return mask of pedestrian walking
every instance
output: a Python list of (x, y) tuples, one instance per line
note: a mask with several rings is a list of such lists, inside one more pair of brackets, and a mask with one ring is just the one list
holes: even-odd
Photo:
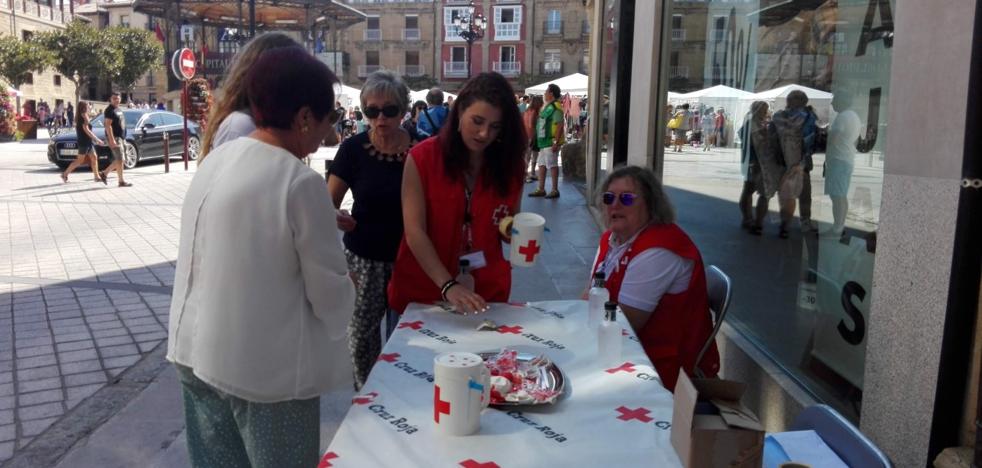
[(253, 64), (264, 51), (284, 47), (301, 47), (299, 43), (283, 33), (271, 32), (258, 35), (247, 43), (234, 57), (223, 85), (222, 97), (212, 110), (208, 119), (209, 124), (204, 134), (201, 154), (198, 160), (199, 167), (203, 163), (209, 152), (224, 143), (252, 133), (256, 128), (253, 118), (247, 91), (248, 85), (246, 78)]
[(716, 148), (725, 147), (725, 134), (726, 118), (723, 108), (718, 108), (714, 120), (714, 135)]
[(712, 106), (704, 110), (700, 119), (700, 123), (702, 138), (703, 151), (708, 151), (711, 149), (712, 143), (715, 139), (715, 117)]
[[(536, 145), (539, 151), (536, 163), (538, 167), (538, 188), (529, 194), (529, 197), (543, 197), (552, 199), (560, 196), (558, 189), (559, 163), (558, 161), (561, 148), (565, 141), (564, 117), (561, 105), (558, 100), (561, 96), (561, 88), (555, 84), (550, 84), (544, 95), (544, 107), (538, 114), (535, 131)], [(552, 180), (552, 188), (548, 195), (545, 191), (546, 173), (547, 168)]]
[(526, 159), (527, 159), (526, 166), (528, 166), (528, 174), (526, 177), (526, 183), (538, 180), (536, 168), (539, 150), (535, 136), (535, 126), (540, 112), (544, 105), (543, 97), (537, 95), (532, 97), (529, 106), (522, 115), (524, 125), (529, 142)]
[(104, 114), (104, 124), (106, 135), (106, 140), (113, 156), (113, 162), (104, 170), (99, 173), (102, 183), (107, 184), (108, 173), (115, 170), (117, 175), (118, 187), (131, 187), (131, 183), (124, 181), (123, 172), (124, 174), (125, 144), (125, 117), (123, 111), (118, 108), (120, 101), (120, 94), (117, 92), (113, 92), (110, 99), (110, 105), (106, 107)]
[[(742, 218), (741, 226), (753, 235), (761, 235), (763, 228), (763, 222), (768, 210), (769, 201), (777, 191), (784, 171), (772, 149), (767, 120), (768, 106), (766, 102), (754, 101), (740, 130), (741, 146), (741, 161), (745, 176), (743, 189), (739, 201)], [(755, 191), (757, 195), (756, 210), (753, 209), (752, 198)]]
[(811, 219), (811, 188), (810, 173), (812, 164), (811, 153), (817, 128), (815, 114), (806, 107), (808, 99), (804, 92), (797, 90), (790, 92), (786, 99), (788, 107), (774, 114), (771, 122), (774, 150), (783, 158), (785, 170), (778, 193), (781, 206), (781, 227), (779, 233), (780, 238), (787, 238), (789, 224), (794, 215), (797, 199), (801, 201), (799, 213), (803, 232), (812, 230)]
[(192, 179), (183, 203), (179, 247), (170, 316), (167, 359), (175, 364), (182, 388), (189, 459), (193, 467), (315, 467), (320, 455), (320, 395), (351, 382), (346, 350), (345, 327), (353, 309), (355, 293), (339, 240), (335, 211), (321, 176), (301, 161), (328, 139), (336, 142), (333, 86), (339, 82), (327, 66), (300, 47), (272, 48), (254, 61), (245, 82), (256, 130), (248, 136), (217, 146)]
[(361, 105), (370, 123), (370, 130), (348, 139), (341, 145), (331, 166), (327, 184), (335, 208), (339, 209), (347, 192), (351, 190), (354, 200), (351, 214), (341, 211), (338, 216), (338, 226), (344, 233), (345, 256), (357, 291), (354, 312), (348, 325), (349, 349), (353, 363), (355, 390), (361, 389), (381, 351), (380, 325), (388, 309), (386, 290), (403, 233), (401, 186), (406, 157), (418, 140), (415, 128), (410, 132), (403, 128), (399, 121), (409, 104), (409, 89), (396, 74), (388, 71), (379, 71), (368, 76), (360, 94)]
[(833, 224), (828, 233), (835, 236), (841, 235), (845, 226), (846, 217), (848, 213), (848, 194), (855, 161), (856, 145), (861, 133), (862, 122), (859, 116), (852, 108), (852, 95), (846, 91), (841, 91), (834, 94), (831, 105), (837, 114), (829, 127), (825, 177), (825, 191), (831, 199), (833, 215)]
[(95, 182), (102, 182), (98, 168), (98, 158), (94, 146), (106, 144), (92, 132), (88, 116), (88, 104), (84, 101), (79, 103), (79, 112), (77, 121), (75, 123), (77, 138), (77, 148), (78, 152), (76, 158), (66, 169), (61, 175), (63, 182), (67, 183), (69, 175), (80, 165), (87, 162), (93, 174)]
[[(405, 234), (400, 244), (388, 290), (390, 314), (401, 314), (410, 302), (428, 303), (441, 300), (447, 301), (460, 313), (475, 313), (485, 310), (488, 302), (507, 302), (511, 288), (511, 267), (502, 250), (502, 238), (510, 242), (510, 217), (519, 210), (522, 190), (523, 160), (526, 138), (511, 85), (498, 73), (481, 73), (466, 83), (450, 113), (446, 124), (437, 137), (427, 139), (412, 149), (405, 167), (401, 193)], [(455, 280), (461, 259), (470, 261), (475, 289), (462, 285)]]
[(71, 123), (75, 123), (75, 110), (71, 102), (67, 103), (66, 112), (67, 121)]
[(690, 128), (690, 120), (691, 115), (689, 111), (689, 103), (684, 103), (677, 110), (673, 117), (673, 122), (677, 122), (673, 130), (674, 136), (674, 144), (676, 152), (682, 152), (682, 148), (686, 143), (686, 137), (687, 133)]
[(449, 112), (448, 108), (442, 106), (444, 95), (443, 91), (438, 87), (432, 87), (426, 95), (426, 100), (428, 107), (417, 120), (417, 130), (422, 138), (426, 138), (438, 134), (444, 123)]

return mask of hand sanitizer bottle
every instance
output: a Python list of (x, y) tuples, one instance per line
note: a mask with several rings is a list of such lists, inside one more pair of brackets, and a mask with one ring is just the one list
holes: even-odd
[(623, 339), (621, 325), (616, 321), (617, 309), (617, 303), (608, 301), (604, 304), (605, 312), (605, 316), (598, 328), (598, 352), (601, 365), (608, 366), (615, 366), (620, 363), (622, 351), (622, 343)]
[(475, 291), (475, 279), (470, 273), (470, 262), (466, 259), (461, 259), (459, 262), (459, 273), (455, 279), (458, 283), (467, 288), (471, 291)]
[(604, 316), (604, 305), (609, 299), (609, 293), (605, 286), (605, 275), (603, 271), (599, 271), (594, 274), (594, 282), (593, 286), (589, 291), (588, 326), (592, 329), (598, 327)]

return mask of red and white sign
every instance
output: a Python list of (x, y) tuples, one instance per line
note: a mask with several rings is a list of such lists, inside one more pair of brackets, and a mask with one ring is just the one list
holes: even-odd
[(175, 52), (172, 58), (172, 71), (177, 78), (184, 81), (192, 79), (196, 72), (196, 58), (194, 52), (190, 49), (184, 48), (176, 51)]

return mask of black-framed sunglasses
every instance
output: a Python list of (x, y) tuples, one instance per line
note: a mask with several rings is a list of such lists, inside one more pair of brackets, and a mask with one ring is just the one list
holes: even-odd
[(363, 111), (365, 116), (371, 119), (377, 118), (381, 114), (385, 116), (390, 118), (397, 117), (400, 113), (399, 107), (396, 105), (387, 105), (381, 108), (373, 106), (366, 107)]
[(630, 192), (623, 192), (618, 195), (613, 192), (603, 192), (602, 200), (605, 205), (613, 205), (616, 199), (619, 199), (621, 204), (626, 207), (628, 206), (632, 206), (639, 196)]

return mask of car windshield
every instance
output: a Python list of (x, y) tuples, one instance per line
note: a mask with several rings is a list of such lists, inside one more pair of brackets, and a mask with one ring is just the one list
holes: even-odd
[[(130, 130), (134, 129), (136, 124), (144, 114), (144, 112), (138, 112), (124, 111), (125, 127)], [(100, 114), (95, 118), (90, 121), (93, 128), (100, 128), (104, 127), (104, 115)]]

